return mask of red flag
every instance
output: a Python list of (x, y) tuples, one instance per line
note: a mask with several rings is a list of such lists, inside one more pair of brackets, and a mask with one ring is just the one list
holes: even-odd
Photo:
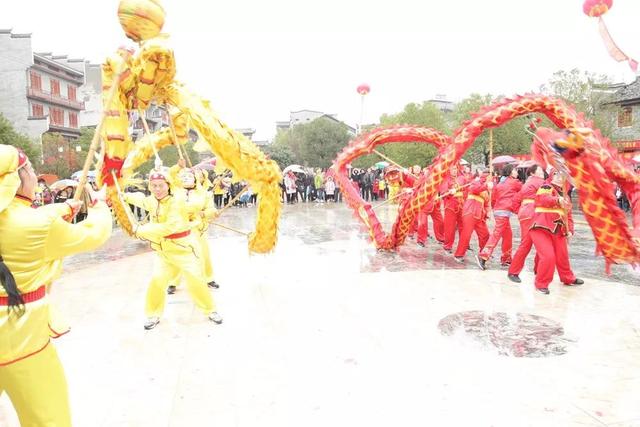
[(602, 17), (599, 17), (599, 29), (601, 36), (608, 51), (611, 57), (618, 62), (627, 61), (631, 69), (636, 73), (638, 69), (638, 62), (631, 58), (622, 51), (617, 45), (611, 36)]

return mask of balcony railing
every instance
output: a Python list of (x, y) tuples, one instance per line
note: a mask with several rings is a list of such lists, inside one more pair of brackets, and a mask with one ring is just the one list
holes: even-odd
[(48, 92), (38, 89), (30, 87), (27, 87), (27, 97), (43, 101), (54, 104), (59, 105), (78, 110), (85, 110), (84, 102), (71, 100), (63, 98), (59, 95), (54, 95)]
[(79, 135), (82, 131), (78, 128), (74, 128), (68, 127), (62, 125), (58, 125), (51, 123), (50, 122), (49, 127), (50, 132), (55, 132), (70, 133)]

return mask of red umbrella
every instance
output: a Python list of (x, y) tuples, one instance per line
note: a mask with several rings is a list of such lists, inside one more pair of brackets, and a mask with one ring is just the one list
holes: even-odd
[(518, 161), (514, 158), (512, 156), (504, 155), (503, 156), (499, 156), (493, 159), (491, 163), (493, 165), (503, 164), (512, 163), (517, 163)]

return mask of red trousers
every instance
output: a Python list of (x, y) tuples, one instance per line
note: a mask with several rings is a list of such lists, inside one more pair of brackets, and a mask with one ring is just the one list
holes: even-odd
[(455, 240), (455, 236), (456, 228), (459, 232), (462, 228), (462, 208), (455, 212), (451, 209), (445, 209), (444, 216), (444, 244), (443, 246), (445, 250), (452, 250), (453, 245)]
[(410, 228), (408, 233), (408, 237), (413, 237), (418, 230), (419, 230), (419, 218), (420, 212), (414, 219), (414, 220)]
[[(521, 241), (519, 246), (513, 256), (512, 262), (509, 269), (508, 274), (513, 275), (519, 275), (523, 269), (525, 261), (531, 250), (533, 245), (533, 242), (529, 233), (530, 228), (533, 223), (533, 218), (520, 221), (521, 233)], [(537, 271), (537, 267), (539, 259), (536, 253), (534, 264), (534, 271)]]
[(489, 238), (489, 232), (484, 218), (480, 219), (476, 219), (473, 214), (463, 215), (463, 221), (458, 244), (454, 256), (459, 257), (463, 257), (468, 249), (470, 241), (473, 231), (475, 231), (478, 238), (479, 248), (480, 252), (484, 248)]
[(431, 216), (433, 223), (433, 229), (436, 240), (440, 242), (444, 242), (444, 227), (442, 215), (440, 209), (435, 208), (429, 213), (425, 213), (421, 212), (418, 216), (418, 237), (417, 242), (425, 244), (428, 236), (429, 236), (428, 227), (428, 217)]
[(560, 279), (562, 283), (570, 283), (574, 282), (576, 278), (571, 269), (568, 253), (568, 249), (566, 237), (560, 234), (554, 234), (549, 231), (544, 229), (535, 228), (528, 231), (536, 250), (539, 260), (537, 267), (535, 279), (535, 284), (536, 288), (548, 288), (548, 286), (553, 279), (554, 271), (557, 269)]
[(495, 226), (490, 238), (479, 255), (482, 259), (487, 260), (490, 258), (499, 241), (502, 240), (501, 250), (502, 248), (501, 263), (503, 264), (511, 262), (512, 238), (512, 231), (510, 223), (510, 217), (506, 216), (497, 216), (495, 219)]

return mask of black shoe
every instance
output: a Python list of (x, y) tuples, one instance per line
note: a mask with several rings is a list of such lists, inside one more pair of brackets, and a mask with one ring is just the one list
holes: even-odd
[(581, 279), (577, 278), (571, 283), (564, 283), (565, 286), (574, 286), (583, 285), (584, 283), (585, 282)]
[(515, 283), (521, 283), (521, 280), (518, 275), (514, 274), (508, 274), (508, 279)]
[(171, 295), (175, 294), (176, 290), (176, 286), (174, 285), (169, 285), (167, 289), (167, 294)]
[(220, 286), (214, 281), (212, 281), (208, 283), (208, 287), (210, 288), (219, 289)]
[(145, 322), (144, 327), (145, 330), (150, 330), (154, 328), (159, 322), (159, 317), (151, 317), (147, 319), (147, 322)]
[(425, 244), (422, 242), (417, 242), (417, 246), (418, 245), (422, 247), (425, 247)]
[(484, 270), (488, 269), (486, 267), (486, 260), (483, 259), (478, 255), (475, 256), (476, 262), (477, 264), (480, 269), (484, 271)]
[(504, 267), (508, 267), (512, 264), (511, 263), (510, 261), (506, 262), (501, 263), (501, 266)]
[(536, 290), (542, 293), (547, 295), (551, 293), (550, 292), (548, 288), (536, 288)]
[(454, 260), (458, 263), (460, 264), (464, 264), (465, 262), (464, 257), (460, 257), (454, 256)]

